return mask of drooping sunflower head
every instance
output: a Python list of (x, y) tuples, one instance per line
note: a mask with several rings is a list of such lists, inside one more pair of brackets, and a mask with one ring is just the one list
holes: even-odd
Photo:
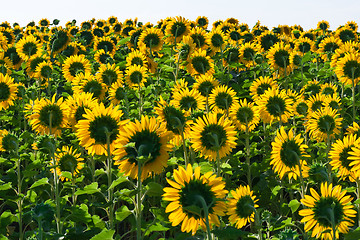
[(120, 104), (121, 100), (124, 100), (125, 98), (126, 92), (122, 81), (117, 81), (110, 86), (109, 91), (109, 99), (113, 105), (117, 105)]
[(200, 156), (203, 156), (210, 160), (215, 161), (219, 156), (220, 160), (223, 156), (224, 157), (230, 153), (232, 149), (236, 146), (236, 130), (231, 121), (223, 116), (218, 119), (217, 113), (211, 113), (198, 118), (192, 128), (190, 135), (191, 143), (194, 150), (200, 153)]
[(206, 42), (206, 38), (207, 32), (202, 28), (192, 28), (189, 34), (189, 35), (192, 39), (194, 43), (195, 44), (197, 49), (206, 49), (207, 47)]
[(248, 42), (241, 45), (240, 50), (240, 54), (242, 58), (242, 62), (248, 67), (254, 66), (255, 56), (258, 52), (260, 49), (259, 45), (253, 42), (251, 43), (249, 43)]
[(278, 42), (271, 47), (268, 52), (267, 57), (269, 61), (270, 66), (276, 70), (278, 70), (283, 71), (288, 73), (291, 69), (290, 60), (290, 56), (291, 52), (290, 45), (286, 44), (282, 42)]
[[(74, 178), (79, 174), (80, 170), (84, 167), (84, 162), (83, 164), (84, 159), (80, 157), (81, 154), (75, 149), (73, 149), (73, 147), (64, 146), (60, 149), (56, 149), (58, 150), (55, 152), (56, 165), (55, 169), (61, 181), (69, 181), (71, 180), (66, 177), (62, 176), (64, 172), (69, 172), (72, 176)], [(53, 167), (49, 170), (54, 173), (54, 167)], [(51, 161), (50, 163), (51, 167), (53, 164)]]
[(266, 92), (265, 91), (278, 87), (278, 85), (275, 79), (271, 77), (267, 76), (263, 77), (261, 76), (255, 80), (251, 85), (249, 91), (250, 89), (250, 94), (252, 97), (254, 101), (255, 101)]
[(341, 123), (343, 119), (340, 116), (337, 110), (333, 109), (330, 107), (324, 107), (314, 112), (308, 117), (308, 121), (306, 123), (306, 128), (310, 133), (310, 137), (320, 142), (325, 141), (329, 138), (329, 139), (333, 138), (340, 133)]
[(117, 82), (123, 82), (123, 75), (120, 70), (118, 66), (116, 66), (114, 62), (114, 64), (107, 63), (109, 64), (104, 64), (100, 65), (98, 72), (96, 75), (97, 78), (101, 80), (100, 81), (104, 83), (109, 87), (114, 83)]
[(114, 42), (111, 38), (107, 36), (102, 36), (104, 37), (96, 37), (94, 43), (94, 50), (96, 51), (102, 49), (106, 52), (105, 53), (109, 54), (110, 56), (114, 56), (115, 53), (117, 49), (116, 50), (116, 46)]
[(198, 90), (202, 96), (207, 97), (211, 93), (213, 89), (219, 85), (219, 82), (212, 76), (214, 75), (205, 74), (207, 75), (201, 75), (195, 78), (195, 83), (193, 84), (193, 88)]
[(318, 47), (318, 52), (321, 56), (321, 58), (325, 61), (327, 61), (332, 58), (331, 57), (332, 54), (335, 53), (335, 50), (341, 47), (343, 43), (342, 42), (340, 39), (334, 36), (331, 36), (327, 37), (321, 41)]
[(133, 89), (137, 89), (146, 86), (144, 85), (147, 80), (148, 75), (148, 71), (147, 67), (138, 65), (131, 65), (133, 66), (129, 66), (126, 71), (125, 82), (129, 87)]
[(105, 52), (105, 50), (101, 49), (97, 51), (96, 51), (94, 55), (94, 58), (97, 63), (102, 64), (113, 63), (114, 61), (111, 55)]
[(283, 126), (277, 131), (276, 139), (272, 143), (271, 161), (270, 163), (275, 171), (282, 180), (286, 174), (290, 180), (294, 177), (295, 181), (298, 177), (304, 178), (308, 176), (309, 168), (305, 159), (310, 156), (306, 154), (305, 150), (309, 147), (305, 144), (303, 144), (304, 140), (301, 138), (301, 134), (295, 135), (292, 128), (290, 131), (286, 132)]
[(139, 48), (145, 51), (150, 51), (152, 52), (161, 50), (163, 46), (164, 42), (163, 38), (164, 36), (161, 30), (156, 28), (146, 28), (141, 34), (139, 38)]
[[(125, 125), (123, 130), (119, 138), (116, 142), (116, 149), (114, 152), (115, 165), (119, 165), (119, 169), (127, 175), (134, 179), (138, 178), (140, 174), (140, 178), (143, 180), (153, 174), (158, 174), (162, 172), (163, 168), (167, 166), (168, 152), (173, 148), (168, 142), (171, 136), (171, 132), (167, 131), (164, 123), (162, 123), (154, 117), (142, 116), (140, 121), (136, 120)], [(139, 173), (139, 166), (141, 169), (141, 174)]]
[(94, 105), (91, 109), (84, 108), (85, 112), (82, 116), (84, 119), (79, 120), (76, 126), (75, 126), (77, 130), (76, 133), (81, 145), (87, 150), (89, 154), (94, 155), (107, 155), (105, 156), (113, 155), (114, 153), (116, 139), (119, 138), (124, 122), (120, 119), (123, 114), (122, 111), (112, 105), (107, 107), (102, 103)]
[(304, 95), (306, 101), (309, 97), (314, 96), (319, 93), (320, 93), (321, 89), (321, 85), (322, 86), (317, 80), (313, 80), (306, 83), (306, 84), (302, 89), (301, 91)]
[(261, 51), (264, 52), (268, 51), (272, 46), (280, 41), (279, 37), (275, 34), (270, 32), (271, 31), (264, 31), (258, 38), (258, 42), (261, 47)]
[(339, 60), (335, 69), (335, 72), (340, 81), (344, 84), (353, 86), (357, 85), (360, 80), (360, 54), (357, 52), (353, 52), (351, 53), (346, 53), (344, 57)]
[(303, 54), (304, 54), (310, 51), (315, 51), (315, 45), (314, 41), (313, 41), (308, 38), (306, 38), (300, 37), (295, 43), (295, 51), (299, 51)]
[(168, 37), (166, 38), (167, 43), (172, 44), (180, 42), (183, 37), (184, 36), (188, 35), (190, 31), (190, 21), (180, 16), (178, 16), (176, 17), (171, 19), (166, 26), (165, 33)]
[(60, 27), (56, 29), (56, 30), (52, 35), (48, 44), (48, 48), (50, 52), (55, 54), (60, 52), (64, 50), (67, 46), (71, 40), (71, 37), (67, 29), (62, 29), (64, 28)]
[(206, 29), (207, 29), (209, 22), (208, 18), (205, 16), (198, 16), (196, 20), (195, 21), (196, 25), (201, 28)]
[(44, 98), (40, 99), (36, 99), (33, 106), (27, 106), (26, 108), (32, 111), (26, 116), (33, 130), (42, 135), (47, 134), (58, 136), (60, 135), (62, 130), (68, 126), (68, 112), (69, 110), (67, 104), (63, 100), (63, 98), (56, 99), (56, 93), (51, 100)]
[(348, 135), (351, 134), (355, 135), (356, 134), (358, 136), (360, 136), (360, 127), (358, 123), (356, 122), (354, 122), (346, 128), (346, 133), (344, 134)]
[(129, 67), (133, 65), (146, 66), (147, 64), (147, 59), (145, 54), (144, 53), (144, 52), (137, 50), (133, 50), (135, 51), (130, 52), (126, 58), (126, 67)]
[(357, 33), (349, 26), (343, 26), (336, 30), (335, 36), (337, 37), (344, 43), (348, 41), (357, 41), (358, 37)]
[(317, 25), (317, 28), (322, 30), (323, 31), (329, 30), (328, 29), (330, 26), (328, 21), (324, 20), (320, 21), (319, 21)]
[(93, 93), (87, 92), (82, 92), (78, 94), (72, 94), (74, 95), (68, 97), (65, 101), (69, 108), (68, 116), (70, 127), (71, 125), (72, 129), (76, 131), (75, 127), (79, 120), (86, 119), (82, 116), (87, 112), (85, 112), (85, 108), (90, 110), (98, 103), (97, 99), (93, 97)]
[(4, 151), (11, 152), (9, 151), (14, 151), (14, 152), (18, 151), (19, 145), (19, 140), (17, 136), (10, 132), (9, 132), (5, 129), (1, 130), (0, 128), (0, 152)]
[(226, 43), (228, 38), (220, 28), (216, 28), (207, 34), (206, 38), (206, 42), (214, 52), (219, 52), (220, 50), (224, 50), (224, 47)]
[(225, 66), (228, 65), (240, 63), (242, 59), (241, 58), (241, 53), (239, 47), (230, 45), (230, 46), (227, 47), (224, 52), (224, 60), (226, 64)]
[(261, 97), (255, 101), (259, 107), (259, 112), (261, 120), (266, 123), (271, 123), (277, 121), (284, 123), (288, 121), (288, 119), (292, 116), (293, 112), (292, 104), (292, 100), (288, 98), (285, 90), (280, 91), (277, 89), (271, 89), (266, 91)]
[(193, 236), (200, 227), (205, 231), (206, 227), (205, 213), (204, 208), (207, 207), (210, 226), (211, 229), (213, 225), (220, 226), (219, 216), (225, 216), (226, 206), (222, 199), (225, 197), (228, 191), (225, 188), (225, 183), (221, 177), (216, 177), (213, 172), (208, 172), (202, 175), (200, 167), (193, 169), (190, 163), (185, 170), (181, 165), (178, 169), (174, 170), (173, 176), (174, 180), (166, 179), (170, 186), (164, 188), (163, 200), (170, 202), (166, 207), (165, 212), (170, 213), (169, 217), (169, 221), (172, 222), (172, 227), (181, 224), (181, 232), (191, 232)]
[(48, 61), (44, 61), (40, 63), (39, 63), (35, 70), (35, 77), (39, 79), (48, 79), (52, 77), (53, 69), (52, 63)]
[(237, 106), (239, 98), (236, 96), (236, 92), (230, 87), (228, 87), (224, 85), (219, 85), (212, 90), (210, 95), (209, 96), (208, 100), (211, 111), (212, 110), (216, 112), (228, 113), (230, 108)]
[(18, 84), (14, 82), (14, 79), (10, 76), (9, 75), (0, 73), (0, 111), (5, 110), (10, 106), (14, 105), (14, 101), (17, 97), (18, 88)]
[(92, 93), (94, 98), (96, 98), (102, 101), (105, 97), (105, 93), (107, 90), (107, 85), (102, 82), (101, 79), (97, 78), (92, 74), (86, 74), (80, 73), (74, 78), (73, 83), (73, 88), (74, 94), (87, 93)]
[(308, 114), (310, 114), (310, 115), (314, 112), (322, 108), (323, 107), (325, 107), (325, 103), (326, 95), (319, 93), (317, 94), (309, 97), (309, 98), (306, 102), (308, 106)]
[(193, 53), (190, 57), (187, 67), (188, 72), (193, 76), (207, 74), (214, 74), (215, 70), (214, 69), (214, 61), (206, 54), (206, 50), (198, 50)]
[(193, 40), (190, 36), (183, 36), (182, 40), (180, 42), (175, 50), (180, 56), (179, 57), (182, 61), (186, 61), (192, 54), (196, 47), (196, 46)]
[(26, 61), (31, 57), (37, 54), (41, 51), (41, 44), (39, 40), (35, 37), (32, 35), (28, 35), (19, 40), (16, 45), (16, 50), (22, 60)]
[(349, 231), (349, 227), (354, 225), (354, 220), (351, 219), (356, 217), (356, 212), (353, 205), (351, 203), (352, 197), (346, 194), (346, 190), (342, 190), (341, 185), (334, 186), (325, 182), (326, 183), (321, 183), (320, 194), (318, 193), (312, 188), (310, 190), (311, 195), (306, 195), (301, 201), (303, 205), (308, 208), (299, 211), (299, 215), (303, 217), (301, 222), (305, 223), (305, 232), (312, 231), (311, 237), (314, 237), (329, 240), (334, 239), (333, 236), (337, 239), (339, 239), (339, 233), (346, 233)]
[(235, 106), (230, 109), (230, 117), (236, 126), (238, 130), (246, 132), (250, 132), (255, 129), (255, 128), (258, 124), (260, 120), (258, 112), (258, 107), (254, 105), (253, 101), (248, 103), (246, 99), (240, 99), (240, 104)]
[(243, 227), (249, 223), (254, 222), (255, 213), (255, 209), (259, 207), (256, 203), (258, 200), (251, 190), (249, 186), (240, 186), (235, 190), (230, 190), (231, 197), (228, 197), (228, 204), (227, 209), (228, 207), (227, 215), (229, 215), (229, 220), (232, 225), (239, 229)]
[(327, 96), (333, 96), (334, 94), (337, 95), (338, 88), (337, 87), (334, 83), (325, 83), (321, 84), (321, 93)]
[[(332, 144), (331, 149), (329, 152), (329, 156), (331, 160), (330, 164), (333, 170), (338, 170), (338, 176), (343, 180), (349, 177), (349, 180), (354, 182), (360, 175), (360, 173), (355, 167), (355, 172), (352, 167), (357, 164), (356, 157), (358, 150), (356, 149), (352, 150), (354, 147), (359, 145), (360, 140), (356, 135), (350, 134), (341, 139), (336, 140), (336, 142)], [(355, 159), (350, 156), (354, 155)]]
[(69, 57), (64, 61), (62, 71), (64, 76), (67, 81), (72, 82), (77, 75), (81, 73), (84, 74), (90, 74), (91, 72), (91, 65), (88, 59), (86, 59), (84, 55), (75, 55)]
[(198, 90), (194, 89), (194, 88), (190, 90), (188, 87), (180, 89), (176, 90), (177, 89), (174, 90), (171, 102), (171, 105), (173, 105), (177, 108), (179, 108), (186, 111), (192, 112), (196, 110), (205, 110), (205, 106), (206, 98), (202, 96)]

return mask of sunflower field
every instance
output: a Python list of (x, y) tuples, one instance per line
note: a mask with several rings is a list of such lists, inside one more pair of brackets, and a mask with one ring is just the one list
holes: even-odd
[(220, 240), (253, 239), (266, 240), (335, 239), (360, 240), (360, 94), (360, 47), (358, 25), (353, 20), (331, 31), (327, 20), (319, 21), (316, 29), (305, 30), (300, 26), (280, 25), (271, 29), (258, 22), (251, 28), (234, 17), (209, 24), (208, 17), (200, 16), (194, 21), (179, 16), (162, 19), (155, 24), (139, 22), (137, 18), (120, 21), (112, 15), (107, 20), (93, 19), (77, 24), (76, 19), (59, 26), (59, 20), (42, 19), (23, 26), (4, 22), (0, 26), (0, 239), (40, 240), (51, 239), (102, 240), (113, 239), (171, 239), (175, 240), (196, 239)]

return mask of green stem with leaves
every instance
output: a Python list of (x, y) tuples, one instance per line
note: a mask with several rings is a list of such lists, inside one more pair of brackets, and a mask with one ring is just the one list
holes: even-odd
[(112, 159), (110, 147), (110, 137), (111, 133), (106, 129), (105, 131), (106, 135), (107, 149), (107, 157), (106, 172), (108, 180), (108, 201), (109, 205), (108, 209), (109, 225), (109, 229), (114, 229), (114, 205), (113, 188), (110, 188), (110, 187), (112, 183)]
[(141, 224), (142, 216), (142, 208), (141, 210), (142, 202), (142, 182), (141, 178), (142, 172), (142, 165), (138, 160), (138, 169), (137, 188), (137, 192), (138, 190), (136, 197), (136, 208), (135, 206), (136, 212), (136, 224), (137, 240), (141, 240), (142, 238)]

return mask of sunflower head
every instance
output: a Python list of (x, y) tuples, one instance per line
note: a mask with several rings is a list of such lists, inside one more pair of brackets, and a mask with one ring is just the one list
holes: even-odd
[[(72, 147), (64, 146), (60, 149), (57, 149), (56, 154), (55, 152), (56, 164), (57, 164), (55, 170), (62, 181), (69, 181), (71, 180), (66, 177), (62, 176), (62, 172), (67, 172), (71, 173), (71, 174), (74, 179), (79, 172), (83, 167), (84, 165), (83, 161), (84, 159), (80, 157), (80, 153), (78, 153), (75, 148), (74, 150)], [(54, 172), (54, 168), (51, 168), (51, 172)], [(52, 166), (52, 161), (51, 164)]]
[(216, 177), (213, 172), (208, 172), (204, 174), (201, 174), (200, 167), (193, 169), (190, 163), (185, 170), (181, 165), (173, 174), (174, 180), (166, 179), (171, 186), (164, 188), (163, 200), (170, 202), (164, 211), (170, 214), (169, 219), (173, 226), (181, 225), (181, 232), (191, 232), (194, 236), (199, 228), (206, 229), (205, 220), (205, 212), (204, 208), (208, 208), (208, 216), (210, 223), (210, 227), (220, 224), (218, 216), (225, 216), (225, 204), (222, 199), (226, 196), (227, 190), (224, 189), (225, 185), (221, 177)]

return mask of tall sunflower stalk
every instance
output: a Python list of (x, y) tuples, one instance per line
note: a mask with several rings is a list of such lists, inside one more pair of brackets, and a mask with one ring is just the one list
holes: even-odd
[(112, 154), (110, 150), (110, 138), (111, 132), (108, 131), (108, 129), (105, 129), (106, 138), (107, 146), (107, 152), (106, 171), (107, 176), (108, 180), (108, 193), (107, 200), (109, 204), (107, 211), (109, 219), (109, 229), (114, 229), (114, 210), (115, 206), (114, 199), (114, 191), (112, 187), (111, 189), (112, 179), (112, 167), (113, 163)]

